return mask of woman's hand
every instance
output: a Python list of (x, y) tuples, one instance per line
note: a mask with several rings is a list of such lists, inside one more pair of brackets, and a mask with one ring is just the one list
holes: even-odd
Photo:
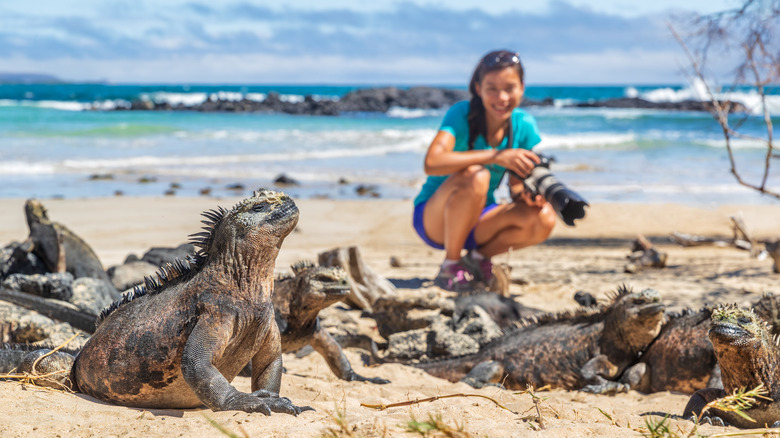
[(531, 207), (536, 207), (541, 208), (546, 202), (545, 198), (541, 195), (538, 194), (534, 196), (532, 196), (531, 192), (527, 190), (523, 190), (518, 196), (513, 197), (513, 201), (516, 202), (519, 200), (521, 200)]
[(504, 149), (497, 152), (494, 157), (493, 162), (513, 172), (522, 178), (527, 177), (536, 165), (540, 163), (540, 159), (536, 154), (529, 150), (521, 149)]
[(511, 174), (509, 180), (509, 185), (512, 201), (516, 203), (523, 202), (529, 206), (541, 208), (546, 202), (545, 198), (541, 194), (534, 195), (527, 189), (522, 179), (521, 179)]

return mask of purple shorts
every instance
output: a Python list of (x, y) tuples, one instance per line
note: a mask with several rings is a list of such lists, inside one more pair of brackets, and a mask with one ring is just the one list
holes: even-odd
[[(413, 216), (413, 225), (415, 230), (424, 242), (430, 246), (437, 249), (444, 249), (444, 246), (431, 240), (426, 234), (423, 223), (423, 215), (427, 200), (415, 206)], [(474, 229), (472, 229), (466, 239), (463, 249), (470, 250), (476, 249), (478, 246), (474, 237)], [(495, 208), (498, 204), (493, 203), (488, 205), (483, 208), (480, 218), (488, 212)]]

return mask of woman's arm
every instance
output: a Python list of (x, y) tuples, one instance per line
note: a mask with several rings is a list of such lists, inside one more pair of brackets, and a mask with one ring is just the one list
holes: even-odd
[(447, 131), (439, 131), (429, 147), (424, 162), (425, 173), (429, 175), (448, 175), (474, 164), (496, 164), (511, 170), (520, 175), (527, 175), (539, 161), (538, 156), (529, 150), (519, 149), (507, 149), (497, 150), (491, 149), (464, 151), (454, 151), (455, 143), (455, 137)]

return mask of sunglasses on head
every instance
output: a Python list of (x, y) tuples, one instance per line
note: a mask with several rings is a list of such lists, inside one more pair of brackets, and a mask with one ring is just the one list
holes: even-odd
[(506, 51), (498, 52), (491, 53), (487, 55), (483, 58), (481, 62), (485, 67), (490, 68), (497, 65), (506, 64), (520, 64), (520, 59), (519, 54)]

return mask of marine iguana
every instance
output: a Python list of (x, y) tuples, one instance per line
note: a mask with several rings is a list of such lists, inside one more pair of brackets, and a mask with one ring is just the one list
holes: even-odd
[[(699, 310), (686, 309), (681, 312), (668, 312), (661, 332), (642, 356), (638, 364), (634, 365), (627, 370), (621, 380), (633, 389), (646, 393), (664, 391), (671, 391), (692, 394), (697, 390), (707, 388), (722, 388), (720, 371), (712, 344), (708, 337), (713, 307), (705, 307)], [(770, 293), (764, 293), (760, 299), (751, 304), (755, 313), (769, 324), (774, 336), (780, 329), (780, 298)]]
[(350, 291), (346, 273), (341, 267), (315, 266), (312, 262), (300, 261), (292, 266), (293, 276), (278, 277), (274, 284), (273, 302), (275, 309), (276, 320), (280, 330), (283, 353), (294, 352), (310, 344), (325, 360), (332, 372), (341, 379), (349, 381), (366, 381), (378, 384), (390, 383), (387, 379), (363, 377), (353, 371), (339, 344), (321, 325), (318, 315), (321, 310), (345, 298)]
[(727, 305), (714, 310), (711, 319), (711, 325), (708, 334), (714, 348), (721, 370), (723, 389), (709, 388), (698, 390), (690, 398), (683, 412), (684, 417), (698, 416), (709, 402), (730, 394), (739, 389), (753, 390), (761, 383), (768, 392), (769, 400), (758, 398), (754, 407), (743, 411), (755, 421), (754, 423), (734, 413), (713, 408), (707, 411), (710, 420), (719, 420), (740, 428), (780, 427), (780, 368), (780, 348), (770, 332), (768, 324), (749, 309), (742, 309), (734, 305)]
[(32, 382), (36, 385), (61, 389), (72, 387), (69, 375), (77, 350), (62, 348), (51, 353), (56, 347), (50, 346), (22, 343), (18, 344), (0, 344), (0, 373), (5, 374), (15, 373), (28, 375)]
[(568, 389), (578, 389), (595, 393), (613, 393), (628, 390), (627, 385), (614, 381), (637, 357), (659, 333), (663, 317), (664, 306), (657, 291), (650, 289), (635, 293), (622, 285), (613, 296), (610, 304), (595, 310), (581, 310), (575, 313), (541, 316), (537, 320), (526, 321), (485, 346), (474, 354), (440, 360), (410, 364), (433, 375), (453, 381), (460, 380), (475, 387), (481, 387), (491, 382), (498, 382), (510, 389), (525, 389), (528, 383), (538, 388), (547, 385)]
[[(204, 405), (214, 410), (237, 410), (262, 413), (281, 412), (295, 415), (311, 408), (294, 406), (289, 399), (278, 396), (281, 384), (282, 362), (280, 338), (271, 300), (275, 260), (284, 239), (297, 224), (299, 212), (293, 200), (285, 194), (261, 189), (229, 210), (221, 208), (204, 212), (204, 232), (191, 235), (192, 243), (201, 249), (194, 257), (162, 268), (158, 273), (159, 281), (151, 278), (102, 312), (98, 319), (96, 331), (83, 347), (72, 368), (71, 377), (76, 390), (107, 402), (132, 407), (155, 408), (193, 408)], [(251, 359), (253, 366), (251, 393), (238, 392), (230, 383)]]
[(697, 311), (685, 308), (682, 312), (671, 312), (666, 314), (666, 320), (659, 334), (647, 349), (638, 363), (629, 367), (621, 378), (621, 382), (628, 384), (631, 389), (646, 393), (665, 391), (672, 391), (691, 394), (698, 390), (716, 384), (720, 374), (716, 371), (717, 360), (711, 344), (707, 338), (712, 308), (706, 307)]

